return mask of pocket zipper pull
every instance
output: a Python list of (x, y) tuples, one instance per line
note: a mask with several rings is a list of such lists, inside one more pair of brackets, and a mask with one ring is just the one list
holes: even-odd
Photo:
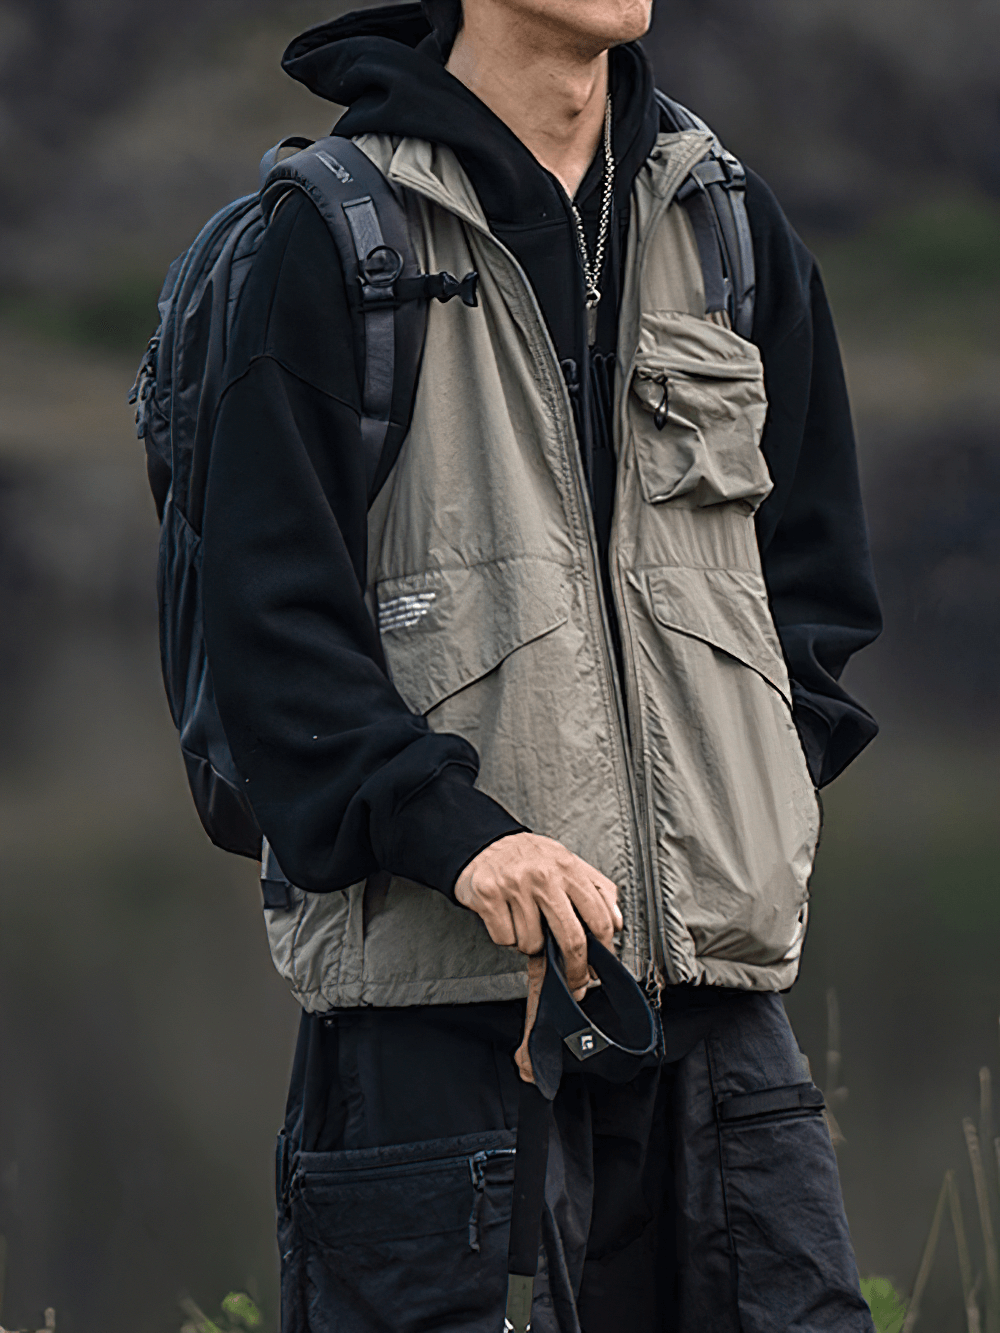
[(488, 1159), (486, 1152), (480, 1151), (469, 1157), (468, 1161), (473, 1190), (473, 1200), (468, 1223), (468, 1242), (470, 1251), (480, 1253), (479, 1232), (480, 1211), (485, 1190), (485, 1166)]
[(663, 429), (666, 423), (668, 415), (669, 393), (669, 379), (665, 374), (657, 377), (654, 382), (661, 385), (663, 389), (663, 395), (659, 404), (654, 410), (654, 425), (658, 431)]

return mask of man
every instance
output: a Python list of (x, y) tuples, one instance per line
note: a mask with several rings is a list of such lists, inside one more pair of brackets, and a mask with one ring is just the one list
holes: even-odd
[(764, 184), (750, 174), (747, 199), (758, 278), (751, 340), (707, 309), (697, 246), (675, 191), (711, 142), (708, 133), (662, 134), (641, 38), (650, 20), (649, 0), (432, 0), (429, 25), (415, 5), (364, 11), (305, 33), (285, 53), (285, 70), (346, 110), (337, 132), (355, 138), (404, 197), (425, 271), (479, 274), (479, 306), (432, 305), (409, 432), (390, 475), (367, 513), (359, 382), (344, 279), (325, 223), (305, 196), (280, 206), (260, 244), (233, 333), (211, 456), (203, 529), (205, 634), (221, 718), (259, 823), (296, 892), (292, 909), (268, 912), (273, 956), (305, 1009), (281, 1149), (280, 1222), (284, 1330), (500, 1330), (527, 958), (540, 952), (548, 923), (577, 996), (588, 987), (585, 927), (617, 953), (662, 1009), (665, 1059), (622, 1088), (568, 1074), (556, 1098), (532, 1328), (550, 1330), (868, 1331), (828, 1136), (778, 995), (794, 982), (806, 927), (806, 889), (819, 827), (814, 787), (832, 780), (875, 734), (874, 723), (837, 683), (847, 659), (880, 629), (839, 355), (819, 275)]

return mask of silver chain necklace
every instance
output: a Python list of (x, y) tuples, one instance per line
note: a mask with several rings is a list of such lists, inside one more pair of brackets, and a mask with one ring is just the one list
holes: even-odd
[(581, 216), (574, 202), (570, 201), (576, 232), (586, 290), (585, 306), (588, 345), (593, 346), (596, 339), (598, 306), (601, 299), (600, 283), (611, 217), (614, 189), (615, 167), (611, 140), (612, 102), (610, 92), (607, 96), (604, 124), (604, 152), (605, 160), (604, 191), (598, 233), (593, 262), (589, 259), (585, 232)]

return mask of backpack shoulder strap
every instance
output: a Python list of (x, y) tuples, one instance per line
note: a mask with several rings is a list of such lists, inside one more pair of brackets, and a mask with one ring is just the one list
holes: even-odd
[[(477, 305), (477, 275), (469, 274), (460, 282), (449, 274), (422, 275), (411, 242), (405, 207), (377, 165), (349, 139), (332, 136), (312, 144), (302, 140), (285, 140), (262, 159), (261, 208), (267, 220), (292, 187), (307, 193), (329, 227), (339, 253), (349, 300), (363, 326), (364, 354), (361, 431), (364, 448), (369, 504), (389, 473), (402, 442), (417, 377), (426, 324), (426, 302), (433, 297), (444, 302), (458, 294), (466, 305)], [(404, 388), (405, 407), (393, 421), (393, 399)], [(300, 150), (278, 161), (283, 146)]]
[[(393, 288), (396, 277), (417, 275), (404, 209), (382, 173), (352, 141), (334, 136), (309, 145), (269, 167), (262, 191), (262, 209), (267, 219), (291, 186), (306, 192), (326, 222), (339, 251), (350, 305), (360, 314), (364, 332), (364, 368), (361, 430), (370, 498), (390, 423), (397, 354), (397, 325), (415, 321), (419, 328), (402, 332), (404, 344), (422, 345), (425, 309), (414, 302), (398, 309)], [(261, 169), (265, 169), (270, 155), (266, 155)]]
[[(741, 338), (750, 339), (753, 325), (755, 289), (755, 269), (752, 239), (746, 205), (746, 173), (741, 163), (721, 145), (713, 133), (713, 141), (705, 157), (695, 165), (678, 191), (677, 198), (685, 209), (693, 228), (703, 274), (707, 312), (726, 311), (733, 329)], [(663, 129), (671, 133), (694, 129), (712, 133), (705, 122), (657, 89), (655, 93)]]

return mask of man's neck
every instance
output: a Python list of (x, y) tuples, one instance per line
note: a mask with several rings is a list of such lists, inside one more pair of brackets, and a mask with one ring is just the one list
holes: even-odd
[(602, 139), (608, 83), (608, 50), (591, 51), (574, 35), (547, 27), (527, 16), (513, 14), (506, 7), (469, 5), (467, 20), (456, 40), (446, 67), (503, 121), (546, 169), (558, 178), (570, 199), (574, 196)]

